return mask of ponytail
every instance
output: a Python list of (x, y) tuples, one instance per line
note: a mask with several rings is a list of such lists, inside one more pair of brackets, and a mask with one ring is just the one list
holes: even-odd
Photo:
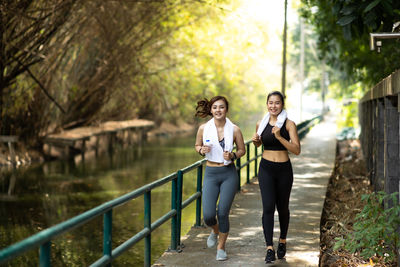
[(195, 116), (203, 118), (207, 117), (208, 115), (212, 115), (211, 112), (211, 105), (210, 100), (209, 102), (206, 98), (197, 102), (196, 112)]

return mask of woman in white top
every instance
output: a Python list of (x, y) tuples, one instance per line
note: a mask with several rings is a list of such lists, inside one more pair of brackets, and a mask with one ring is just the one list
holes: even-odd
[[(209, 101), (206, 99), (199, 101), (196, 108), (196, 116), (204, 118), (211, 115), (212, 119), (199, 127), (196, 138), (195, 149), (201, 156), (205, 156), (207, 160), (204, 177), (202, 197), (203, 209), (203, 215), (205, 224), (212, 228), (211, 233), (207, 240), (207, 247), (214, 247), (218, 242), (216, 260), (227, 260), (227, 255), (225, 249), (225, 245), (229, 231), (229, 213), (233, 200), (238, 188), (238, 178), (234, 162), (234, 160), (243, 156), (246, 152), (242, 133), (239, 127), (235, 125), (226, 117), (229, 106), (227, 99), (222, 96), (215, 96)], [(236, 144), (236, 152), (232, 152), (233, 145)], [(218, 208), (216, 205), (219, 196)]]

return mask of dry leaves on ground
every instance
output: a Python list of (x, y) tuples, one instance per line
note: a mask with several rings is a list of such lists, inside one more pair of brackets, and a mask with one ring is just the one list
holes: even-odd
[(335, 165), (329, 182), (321, 220), (321, 227), (320, 248), (321, 252), (320, 259), (320, 266), (378, 266), (392, 266), (379, 261), (378, 259), (371, 259), (367, 262), (357, 255), (351, 254), (343, 250), (333, 251), (333, 247), (335, 243), (335, 238), (343, 236), (345, 233), (351, 231), (355, 217), (363, 209), (363, 204), (361, 201), (361, 195), (372, 193), (372, 188), (370, 184), (364, 162), (359, 140), (343, 140), (337, 142), (337, 147)]

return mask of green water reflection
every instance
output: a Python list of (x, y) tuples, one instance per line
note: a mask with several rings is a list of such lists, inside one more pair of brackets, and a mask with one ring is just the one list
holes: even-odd
[[(101, 155), (95, 159), (90, 159), (77, 165), (61, 161), (50, 162), (19, 169), (15, 172), (3, 172), (0, 177), (0, 248), (3, 248), (42, 230), (70, 218), (158, 179), (166, 176), (201, 159), (193, 149), (195, 133), (188, 136), (158, 140), (126, 149), (116, 147), (112, 156), (107, 154)], [(102, 256), (102, 216), (89, 223), (63, 235), (53, 241), (51, 253), (53, 266), (88, 266)], [(143, 229), (143, 196), (113, 210), (113, 249)], [(152, 191), (152, 222), (170, 210), (171, 200), (170, 194), (171, 182)], [(152, 232), (152, 261), (158, 258), (170, 244), (170, 221)], [(144, 240), (113, 261), (113, 266), (143, 266)], [(6, 266), (38, 266), (38, 250), (34, 250), (9, 262)], [(196, 170), (184, 175), (183, 199), (185, 200), (196, 191)], [(186, 233), (195, 222), (195, 202), (183, 210), (182, 234)]]

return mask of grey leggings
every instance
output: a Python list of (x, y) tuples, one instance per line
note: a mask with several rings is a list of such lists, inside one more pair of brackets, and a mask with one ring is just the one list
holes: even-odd
[[(216, 215), (218, 216), (219, 230), (220, 232), (225, 233), (229, 232), (229, 214), (232, 202), (238, 189), (238, 177), (234, 163), (229, 165), (221, 167), (212, 167), (206, 166), (204, 178), (202, 198), (203, 208), (203, 216), (206, 225), (211, 226), (217, 224)], [(216, 206), (219, 195), (218, 210), (216, 210)]]

